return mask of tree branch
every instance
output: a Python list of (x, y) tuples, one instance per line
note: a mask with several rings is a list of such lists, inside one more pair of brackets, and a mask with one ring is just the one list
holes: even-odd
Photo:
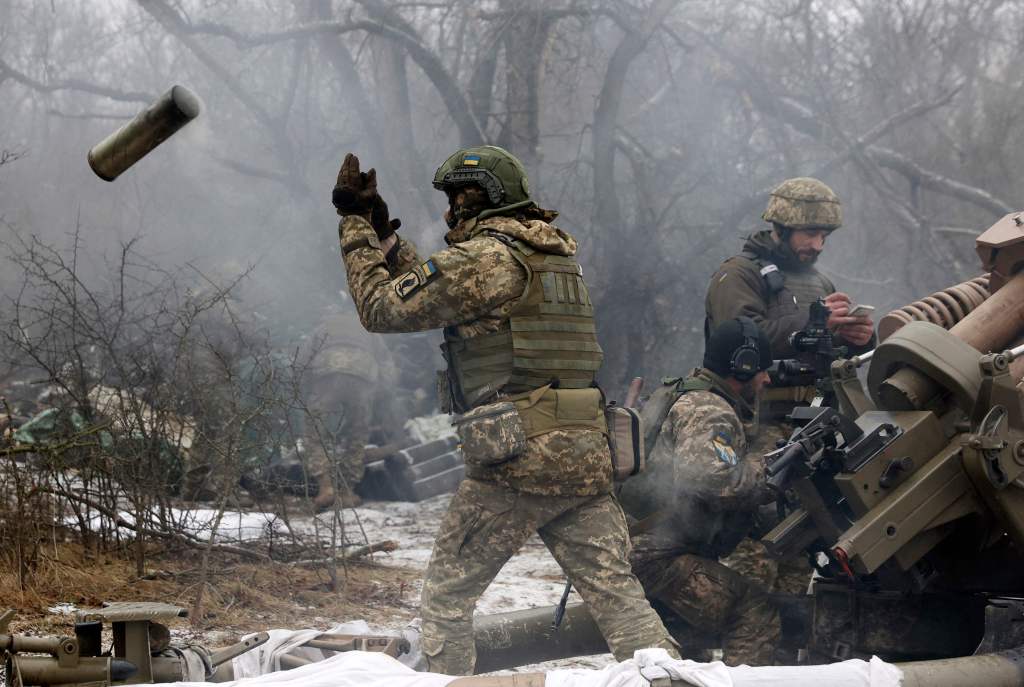
[(68, 90), (89, 93), (117, 101), (149, 104), (157, 98), (156, 94), (138, 91), (122, 91), (117, 89), (91, 83), (78, 79), (64, 79), (43, 83), (21, 72), (16, 70), (0, 58), (0, 81), (7, 77), (35, 91), (47, 93)]
[[(357, 31), (363, 31), (390, 39), (402, 45), (436, 88), (460, 132), (463, 143), (474, 144), (485, 141), (485, 134), (476, 119), (463, 91), (435, 53), (425, 46), (413, 30), (396, 12), (374, 0), (357, 0), (375, 20), (340, 21), (315, 21), (264, 34), (246, 34), (224, 25), (207, 22), (188, 24), (161, 0), (137, 0), (155, 17), (177, 36), (187, 38), (193, 35), (212, 35), (227, 38), (240, 47), (248, 48), (327, 34), (342, 34)], [(197, 44), (192, 40), (188, 43), (195, 53)], [(196, 56), (205, 53), (200, 46)], [(208, 56), (199, 58), (208, 64)], [(225, 74), (222, 78), (230, 78)]]
[[(762, 112), (787, 123), (799, 132), (823, 143), (829, 142), (829, 130), (822, 118), (804, 106), (788, 98), (777, 96), (755, 69), (691, 23), (684, 24), (713, 50), (735, 66), (745, 77), (735, 83), (736, 88), (747, 93), (752, 103)], [(894, 171), (910, 180), (919, 182), (921, 187), (933, 192), (967, 202), (999, 216), (1014, 211), (1010, 205), (985, 190), (959, 182), (921, 167), (896, 151), (878, 145), (863, 145), (863, 153), (881, 167)], [(859, 147), (855, 143), (844, 153), (847, 157)], [(892, 127), (906, 120), (897, 115)]]

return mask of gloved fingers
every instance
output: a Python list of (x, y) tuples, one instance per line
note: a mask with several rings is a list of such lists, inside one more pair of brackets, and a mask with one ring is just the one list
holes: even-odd
[(347, 153), (340, 168), (337, 182), (339, 186), (351, 186), (355, 181), (359, 179), (361, 175), (359, 170), (360, 162), (357, 156), (352, 153)]
[(342, 185), (338, 185), (333, 189), (332, 198), (332, 202), (341, 214), (363, 214), (366, 210), (360, 200), (350, 187)]

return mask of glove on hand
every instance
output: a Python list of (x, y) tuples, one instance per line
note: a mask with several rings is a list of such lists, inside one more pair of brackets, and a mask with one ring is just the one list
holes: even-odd
[(367, 172), (361, 172), (359, 158), (349, 152), (342, 163), (332, 195), (333, 203), (341, 215), (360, 215), (366, 217), (371, 223), (379, 239), (385, 239), (395, 232), (401, 225), (400, 219), (390, 220), (387, 203), (378, 195), (377, 188), (376, 170), (372, 168)]
[(374, 200), (372, 207), (370, 211), (369, 220), (377, 235), (380, 240), (384, 240), (396, 232), (402, 224), (399, 218), (389, 219), (389, 210), (387, 204), (378, 194)]

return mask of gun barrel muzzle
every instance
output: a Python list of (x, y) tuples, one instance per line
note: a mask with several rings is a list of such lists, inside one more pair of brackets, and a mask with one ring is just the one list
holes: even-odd
[(200, 110), (199, 99), (184, 86), (175, 85), (149, 107), (138, 114), (130, 121), (91, 148), (87, 157), (91, 168), (101, 179), (112, 181), (197, 116)]

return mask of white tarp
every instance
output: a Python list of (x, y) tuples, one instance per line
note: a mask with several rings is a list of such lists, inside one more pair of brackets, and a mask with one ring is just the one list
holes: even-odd
[[(727, 667), (719, 662), (706, 664), (672, 659), (661, 649), (637, 651), (633, 660), (609, 666), (601, 670), (555, 670), (547, 673), (545, 687), (649, 687), (651, 679), (669, 677), (700, 687), (821, 687), (899, 687), (902, 675), (899, 669), (876, 658), (870, 661), (852, 660), (825, 666), (783, 667)], [(301, 685), (305, 687), (444, 687), (457, 678), (430, 673), (417, 672), (385, 654), (369, 652), (344, 652), (322, 661), (291, 670), (270, 673), (221, 684), (241, 687)], [(265, 652), (265, 657), (252, 661), (252, 665), (270, 666), (272, 652)], [(293, 639), (277, 635), (276, 647), (295, 646)], [(178, 683), (198, 687), (209, 683)]]

